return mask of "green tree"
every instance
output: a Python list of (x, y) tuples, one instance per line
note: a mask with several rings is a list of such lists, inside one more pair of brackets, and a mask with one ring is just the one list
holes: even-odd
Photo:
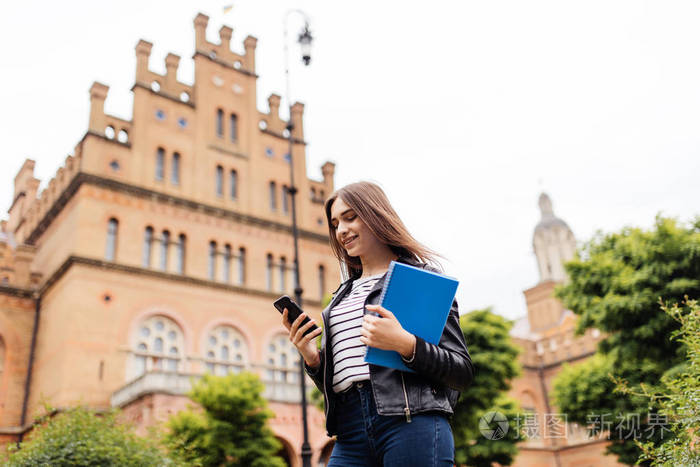
[(667, 372), (662, 380), (664, 387), (662, 392), (651, 393), (645, 385), (641, 385), (637, 388), (630, 388), (628, 382), (618, 378), (616, 390), (624, 394), (644, 397), (653, 405), (658, 407), (662, 429), (667, 421), (671, 432), (666, 434), (665, 441), (658, 445), (652, 442), (636, 442), (643, 453), (639, 461), (647, 461), (656, 466), (673, 467), (677, 466), (694, 467), (700, 466), (700, 445), (697, 437), (700, 432), (700, 307), (696, 300), (686, 300), (682, 305), (662, 306), (663, 311), (680, 324), (680, 329), (673, 334), (671, 338), (681, 343), (686, 352), (687, 358), (683, 366), (674, 372)]
[[(512, 324), (504, 318), (493, 313), (488, 309), (472, 311), (460, 317), (460, 322), (470, 353), (475, 370), (475, 383), (460, 395), (452, 421), (452, 425), (455, 442), (457, 464), (465, 464), (478, 467), (490, 467), (494, 461), (502, 465), (510, 465), (517, 452), (516, 444), (520, 438), (515, 425), (518, 408), (517, 402), (505, 396), (510, 387), (510, 381), (519, 375), (520, 369), (517, 358), (520, 349), (512, 342), (509, 334)], [(502, 439), (489, 439), (482, 434), (479, 425), (481, 419), (489, 420), (488, 412), (499, 412), (506, 416), (509, 423), (509, 430)]]
[(282, 446), (266, 423), (273, 415), (266, 407), (266, 402), (262, 395), (264, 387), (257, 375), (246, 372), (224, 376), (206, 375), (196, 383), (188, 396), (201, 407), (182, 411), (170, 418), (164, 440), (171, 452), (191, 466), (204, 466), (285, 467), (283, 459), (275, 455)]
[(53, 416), (46, 415), (34, 429), (29, 440), (21, 443), (20, 449), (12, 448), (6, 465), (10, 467), (49, 466), (55, 467), (72, 466), (160, 466), (172, 464), (153, 442), (137, 436), (131, 432), (129, 426), (117, 422), (118, 411), (110, 411), (102, 414), (83, 407), (77, 407)]
[[(615, 385), (609, 375), (624, 379), (634, 386), (644, 383), (649, 387), (657, 385), (665, 374), (684, 361), (681, 343), (669, 338), (681, 325), (657, 306), (660, 298), (668, 303), (681, 302), (684, 294), (700, 296), (700, 219), (686, 226), (673, 219), (657, 217), (652, 229), (626, 228), (616, 234), (598, 234), (583, 246), (575, 259), (565, 265), (570, 281), (557, 289), (556, 295), (565, 305), (580, 317), (577, 331), (581, 333), (590, 328), (596, 328), (608, 334), (598, 345), (598, 356), (579, 365), (566, 367), (555, 380), (553, 396), (560, 410), (568, 415), (568, 420), (587, 425), (593, 420), (602, 420), (607, 416), (613, 427), (629, 426), (629, 418), (639, 414), (641, 424), (637, 433), (649, 433), (647, 415), (655, 416), (646, 399), (630, 393), (622, 395), (614, 393)], [(621, 430), (612, 434), (608, 452), (616, 454), (621, 463), (635, 464), (641, 452), (631, 435), (625, 439)], [(659, 445), (662, 441), (657, 431), (648, 441)]]

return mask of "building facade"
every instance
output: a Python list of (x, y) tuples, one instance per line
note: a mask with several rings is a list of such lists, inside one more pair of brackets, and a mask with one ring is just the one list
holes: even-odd
[[(142, 430), (186, 406), (191, 377), (210, 372), (217, 374), (247, 370), (258, 373), (266, 385), (266, 396), (275, 415), (271, 423), (290, 465), (300, 465), (301, 421), (298, 357), (271, 303), (282, 293), (293, 294), (293, 249), (287, 123), (279, 117), (280, 95), (269, 96), (269, 112), (257, 110), (255, 55), (257, 39), (245, 37), (242, 54), (231, 50), (232, 28), (222, 26), (218, 45), (206, 40), (207, 16), (199, 13), (195, 19), (194, 83), (189, 85), (176, 79), (180, 56), (167, 54), (165, 76), (149, 71), (150, 42), (140, 40), (135, 48), (137, 66), (133, 91), (133, 117), (128, 121), (104, 113), (109, 87), (96, 82), (91, 86), (88, 130), (41, 193), (32, 160), (25, 161), (15, 178), (13, 202), (0, 232), (0, 441), (12, 442), (30, 429), (35, 416), (42, 414), (44, 400), (59, 409), (81, 403), (96, 408), (119, 407)], [(307, 177), (303, 123), (304, 104), (295, 103), (291, 109), (296, 206), (300, 237), (300, 267), (305, 309), (318, 319), (322, 298), (340, 278), (338, 264), (330, 249), (322, 202), (334, 189), (334, 163), (323, 164), (319, 181)], [(332, 447), (323, 427), (323, 413), (310, 406), (310, 441), (315, 462), (322, 461)]]
[(586, 428), (567, 421), (566, 415), (559, 413), (551, 395), (553, 381), (564, 363), (577, 364), (592, 356), (599, 340), (603, 337), (598, 330), (587, 330), (583, 336), (575, 336), (577, 317), (554, 297), (554, 287), (567, 279), (563, 264), (573, 258), (576, 250), (576, 241), (572, 231), (564, 221), (555, 216), (549, 196), (543, 193), (539, 199), (541, 219), (534, 231), (533, 244), (540, 277), (539, 284), (524, 291), (527, 307), (527, 315), (517, 320), (511, 331), (511, 336), (522, 349), (520, 357), (522, 375), (512, 382), (512, 388), (509, 395), (519, 401), (523, 412), (521, 427), (529, 439), (519, 444), (519, 453), (513, 465), (519, 467), (607, 467), (618, 466), (615, 456), (606, 456), (604, 452), (608, 441), (604, 437), (593, 439), (588, 437)]

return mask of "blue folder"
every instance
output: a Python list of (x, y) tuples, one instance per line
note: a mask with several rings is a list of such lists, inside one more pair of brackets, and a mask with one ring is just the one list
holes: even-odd
[[(458, 287), (458, 280), (436, 273), (404, 264), (392, 261), (388, 270), (382, 294), (379, 301), (382, 306), (394, 314), (405, 330), (433, 344), (438, 344), (443, 332), (446, 321)], [(398, 352), (368, 347), (365, 356), (365, 362), (372, 364), (393, 368), (408, 372), (413, 372), (403, 362)]]

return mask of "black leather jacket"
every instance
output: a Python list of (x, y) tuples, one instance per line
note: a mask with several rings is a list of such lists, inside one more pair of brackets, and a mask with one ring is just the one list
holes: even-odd
[[(403, 415), (410, 422), (412, 414), (431, 412), (440, 412), (450, 416), (459, 396), (459, 391), (466, 389), (473, 381), (473, 367), (459, 323), (458, 307), (455, 299), (452, 305), (444, 330), (438, 345), (431, 344), (416, 336), (415, 356), (412, 362), (405, 364), (416, 373), (410, 373), (370, 364), (370, 380), (378, 413), (382, 415)], [(314, 370), (307, 366), (306, 370), (324, 396), (326, 414), (326, 427), (329, 437), (337, 434), (335, 415), (336, 395), (332, 389), (333, 363), (329, 347), (331, 342), (323, 332), (320, 355), (321, 365)], [(351, 290), (351, 280), (341, 283), (330, 303), (322, 313), (324, 329), (328, 329), (329, 311)], [(385, 278), (383, 275), (374, 286), (366, 299), (365, 304), (378, 304)], [(434, 271), (432, 267), (408, 258), (401, 258), (397, 261)]]

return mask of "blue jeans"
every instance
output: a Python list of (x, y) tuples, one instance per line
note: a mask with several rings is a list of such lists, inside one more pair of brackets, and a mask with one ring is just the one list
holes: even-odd
[(327, 467), (378, 466), (393, 467), (421, 467), (454, 466), (454, 440), (448, 421), (443, 415), (430, 413), (413, 415), (409, 424), (404, 416), (382, 416), (377, 412), (369, 381), (357, 384), (345, 393), (339, 394), (337, 408), (338, 436)]

